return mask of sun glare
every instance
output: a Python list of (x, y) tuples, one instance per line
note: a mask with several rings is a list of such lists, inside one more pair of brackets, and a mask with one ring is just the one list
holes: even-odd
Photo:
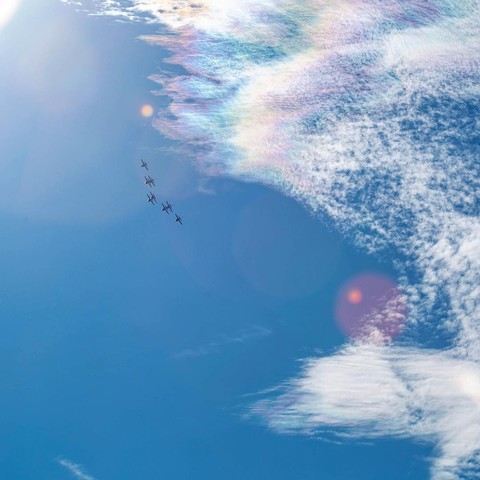
[(0, 29), (6, 25), (11, 19), (15, 13), (20, 3), (20, 0), (0, 0)]

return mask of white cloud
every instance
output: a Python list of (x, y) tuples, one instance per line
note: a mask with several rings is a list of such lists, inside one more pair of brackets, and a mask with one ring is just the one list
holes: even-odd
[(457, 478), (458, 472), (465, 468), (478, 453), (480, 446), (480, 373), (477, 363), (467, 360), (454, 351), (441, 352), (405, 347), (383, 347), (368, 345), (350, 345), (334, 356), (306, 360), (301, 376), (286, 385), (282, 394), (273, 399), (260, 401), (253, 408), (253, 412), (262, 416), (270, 427), (282, 433), (301, 433), (312, 435), (328, 431), (343, 435), (372, 438), (382, 436), (407, 437), (437, 443), (438, 454), (431, 469), (433, 477), (439, 479)]
[(94, 477), (86, 473), (84, 469), (81, 465), (74, 463), (67, 459), (58, 459), (58, 463), (67, 469), (73, 476), (79, 480), (95, 480)]

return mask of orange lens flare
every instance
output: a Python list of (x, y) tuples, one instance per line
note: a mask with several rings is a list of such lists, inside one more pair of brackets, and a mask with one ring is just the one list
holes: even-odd
[(152, 116), (154, 112), (154, 110), (152, 106), (148, 104), (146, 104), (141, 107), (141, 112), (142, 116), (148, 118)]
[(395, 281), (385, 275), (367, 272), (353, 277), (342, 286), (338, 293), (336, 302), (335, 313), (341, 329), (348, 336), (357, 340), (382, 344), (390, 342), (403, 331), (405, 325), (407, 310), (406, 300)]
[(358, 304), (362, 301), (363, 297), (362, 292), (358, 289), (351, 289), (348, 293), (347, 297), (349, 302), (353, 304)]

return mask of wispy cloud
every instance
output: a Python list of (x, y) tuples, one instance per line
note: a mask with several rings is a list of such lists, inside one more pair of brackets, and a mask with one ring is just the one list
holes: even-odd
[(199, 192), (206, 195), (216, 195), (217, 193), (215, 189), (209, 183), (208, 179), (204, 179), (199, 182), (198, 188), (198, 192)]
[(92, 476), (85, 472), (84, 467), (71, 461), (67, 459), (58, 459), (58, 463), (67, 469), (73, 476), (79, 480), (97, 480)]
[(271, 330), (260, 326), (254, 326), (250, 328), (240, 331), (235, 334), (230, 336), (226, 335), (220, 335), (215, 337), (208, 342), (200, 346), (184, 350), (174, 355), (174, 357), (179, 359), (182, 358), (195, 357), (213, 354), (219, 352), (224, 347), (234, 344), (241, 344), (252, 341), (258, 340), (271, 334)]

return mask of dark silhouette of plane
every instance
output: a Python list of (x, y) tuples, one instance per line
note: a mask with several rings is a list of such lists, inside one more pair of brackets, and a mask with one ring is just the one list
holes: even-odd
[(150, 194), (147, 194), (148, 202), (152, 203), (152, 205), (156, 203), (156, 197), (151, 191)]
[(150, 170), (148, 168), (148, 163), (146, 162), (142, 159), (141, 160), (141, 169), (142, 167), (145, 168), (146, 170)]
[(171, 204), (167, 201), (165, 206), (162, 201), (162, 211), (165, 211), (168, 215), (169, 213), (169, 211), (173, 211)]
[(150, 176), (145, 176), (145, 181), (144, 183), (150, 186), (155, 186), (155, 182), (154, 179)]
[(174, 214), (176, 215), (176, 220), (174, 221), (181, 223), (179, 224), (183, 225), (182, 220), (182, 219), (178, 214)]

